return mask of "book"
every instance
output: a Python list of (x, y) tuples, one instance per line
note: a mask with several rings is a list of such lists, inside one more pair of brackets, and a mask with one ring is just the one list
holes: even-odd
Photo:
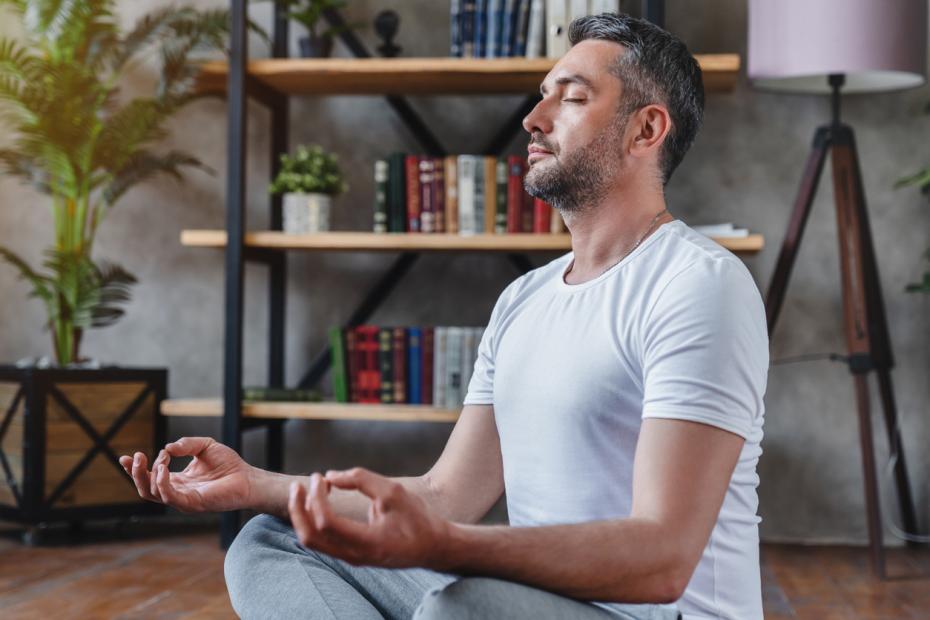
[(495, 231), (495, 225), (497, 210), (497, 204), (496, 193), (497, 185), (496, 158), (492, 156), (485, 156), (482, 161), (484, 168), (483, 174), (484, 184), (484, 203), (483, 208), (484, 220), (481, 225), (481, 229), (484, 233), (493, 234)]
[(423, 357), (422, 338), (423, 332), (421, 328), (417, 327), (410, 327), (407, 331), (407, 389), (406, 402), (410, 404), (421, 404), (423, 401), (422, 384), (423, 376), (422, 369)]
[(430, 233), (434, 232), (434, 227), (435, 219), (433, 199), (433, 159), (427, 156), (419, 158), (419, 188), (420, 211), (421, 231), (425, 233)]
[(352, 328), (347, 328), (344, 335), (345, 341), (345, 351), (347, 366), (349, 390), (348, 402), (360, 402), (359, 375), (359, 356), (356, 341), (356, 331)]
[(421, 330), (422, 338), (421, 345), (422, 349), (421, 364), (421, 376), (420, 387), (421, 393), (420, 404), (432, 404), (434, 401), (434, 327), (423, 327)]
[(507, 214), (507, 233), (523, 233), (523, 177), (526, 171), (526, 160), (520, 156), (512, 155), (507, 157), (508, 175)]
[(468, 327), (463, 329), (462, 361), (462, 371), (460, 397), (460, 407), (468, 391), (468, 387), (472, 376), (476, 355), (480, 328), (476, 328)]
[(445, 353), (446, 357), (444, 380), (444, 396), (442, 408), (453, 410), (460, 407), (463, 399), (462, 392), (462, 369), (463, 363), (462, 356), (463, 350), (464, 330), (460, 327), (446, 327)]
[(393, 376), (393, 355), (392, 346), (393, 340), (392, 329), (383, 327), (378, 330), (378, 365), (380, 372), (380, 382), (379, 386), (380, 402), (384, 404), (388, 404), (394, 402)]
[(432, 159), (432, 228), (431, 232), (439, 233), (444, 232), (445, 226), (445, 171), (444, 158), (437, 157)]
[(242, 388), (242, 399), (248, 401), (285, 402), (318, 402), (322, 401), (322, 396), (319, 391), (315, 390), (295, 389), (276, 387), (254, 386), (248, 386)]
[(381, 403), (380, 393), (381, 375), (379, 361), (379, 327), (363, 325), (356, 327), (356, 348), (359, 356), (358, 367), (359, 402), (366, 403)]
[(483, 58), (486, 54), (488, 15), (488, 0), (475, 0), (475, 9), (473, 35), (474, 37), (474, 57)]
[(406, 157), (404, 153), (392, 153), (388, 159), (388, 232), (405, 232), (407, 215), (406, 202), (406, 177), (405, 173)]
[(445, 218), (444, 232), (449, 233), (458, 233), (458, 181), (457, 168), (458, 170), (457, 156), (453, 155), (444, 157)]
[(548, 58), (560, 58), (567, 50), (569, 46), (568, 39), (569, 11), (568, 0), (546, 0), (545, 12), (546, 32), (546, 53)]
[(545, 0), (529, 0), (530, 4), (526, 56), (528, 58), (537, 58), (544, 57), (545, 51), (545, 15), (544, 6)]
[(483, 157), (479, 156), (474, 156), (474, 196), (473, 221), (471, 225), (472, 231), (476, 234), (484, 232), (485, 194), (485, 170)]
[(530, 0), (519, 0), (518, 13), (517, 11), (514, 34), (513, 56), (523, 57), (526, 56), (528, 27), (529, 21), (529, 8)]
[(607, 12), (615, 13), (620, 11), (620, 0), (589, 0), (589, 10), (588, 14), (597, 15)]
[(332, 327), (329, 331), (329, 337), (331, 349), (331, 377), (333, 389), (333, 397), (336, 402), (348, 402), (348, 387), (346, 373), (345, 347), (343, 337), (343, 330), (339, 327)]
[(392, 334), (393, 376), (393, 403), (407, 403), (407, 382), (408, 378), (407, 359), (407, 330), (403, 327), (395, 327), (391, 330)]
[(450, 5), (450, 56), (455, 57), (462, 57), (461, 34), (461, 0), (451, 0)]
[(551, 213), (553, 209), (544, 201), (538, 198), (533, 198), (533, 233), (544, 233), (549, 234), (551, 230)]
[(744, 228), (735, 228), (734, 224), (730, 223), (721, 223), (710, 225), (700, 225), (692, 226), (692, 229), (706, 236), (722, 238), (740, 238), (749, 236), (749, 230)]
[(485, 57), (492, 58), (501, 57), (502, 53), (501, 39), (502, 31), (505, 0), (489, 0), (487, 11), (488, 18), (486, 51)]
[(475, 157), (470, 155), (459, 155), (457, 175), (458, 179), (458, 233), (462, 235), (476, 234), (475, 225), (475, 204), (476, 166)]
[(433, 395), (432, 402), (435, 407), (444, 407), (446, 400), (446, 384), (447, 328), (443, 327), (435, 327), (434, 331), (433, 346)]
[(502, 21), (501, 46), (501, 55), (504, 57), (512, 57), (514, 48), (515, 36), (514, 31), (518, 14), (520, 0), (505, 0), (504, 12)]
[(374, 219), (373, 232), (378, 233), (386, 233), (388, 230), (388, 208), (387, 203), (388, 181), (388, 165), (386, 160), (377, 160), (374, 165), (375, 196), (374, 203)]
[(406, 231), (411, 233), (420, 232), (421, 200), (421, 183), (420, 170), (421, 158), (415, 155), (406, 155), (405, 160), (406, 196)]
[[(521, 211), (522, 217), (522, 222), (521, 231), (525, 233), (530, 233), (534, 232), (534, 197), (525, 191), (522, 177), (520, 183), (522, 203)], [(528, 169), (528, 165), (524, 159), (524, 177)]]
[(475, 57), (474, 40), (474, 35), (476, 11), (476, 0), (461, 0), (460, 25), (461, 47), (461, 57), (471, 58)]
[(494, 232), (498, 234), (503, 234), (507, 232), (507, 207), (508, 185), (508, 172), (506, 159), (501, 158), (495, 162), (495, 178), (496, 182), (495, 195), (495, 219)]

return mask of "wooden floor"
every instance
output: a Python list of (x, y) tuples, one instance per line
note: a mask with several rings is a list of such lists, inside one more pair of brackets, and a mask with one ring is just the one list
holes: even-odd
[[(47, 619), (207, 619), (236, 618), (230, 606), (223, 579), (223, 553), (218, 547), (215, 524), (156, 524), (135, 521), (118, 530), (89, 530), (76, 537), (64, 530), (45, 533), (43, 547), (24, 547), (16, 529), (0, 527), (0, 617), (4, 620)], [(862, 548), (764, 545), (762, 551), (763, 589), (766, 620), (847, 619), (879, 620), (930, 619), (930, 550), (889, 549), (889, 579), (882, 582), (871, 577), (867, 552)]]

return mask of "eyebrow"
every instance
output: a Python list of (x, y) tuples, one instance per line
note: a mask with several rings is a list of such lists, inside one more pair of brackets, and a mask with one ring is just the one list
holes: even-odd
[[(574, 83), (582, 85), (590, 89), (594, 90), (594, 85), (589, 79), (579, 74), (570, 74), (558, 78), (554, 80), (556, 85), (561, 85)], [(540, 93), (545, 96), (546, 93), (546, 88), (545, 84), (541, 84), (540, 89)]]

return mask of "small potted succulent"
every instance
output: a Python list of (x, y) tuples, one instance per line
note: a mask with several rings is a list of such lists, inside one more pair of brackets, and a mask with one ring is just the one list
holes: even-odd
[(328, 58), (331, 54), (333, 46), (333, 38), (340, 33), (353, 28), (357, 28), (361, 24), (352, 24), (344, 26), (324, 28), (325, 11), (340, 9), (346, 6), (346, 0), (285, 0), (289, 10), (288, 16), (305, 27), (308, 34), (298, 40), (301, 56), (309, 58)]
[(331, 198), (348, 190), (335, 155), (326, 152), (318, 145), (298, 146), (294, 155), (282, 154), (280, 159), (282, 167), (268, 190), (274, 194), (283, 194), (283, 223), (285, 232), (299, 234), (330, 231)]

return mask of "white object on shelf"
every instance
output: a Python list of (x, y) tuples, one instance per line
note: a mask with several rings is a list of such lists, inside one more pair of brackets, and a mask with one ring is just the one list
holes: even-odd
[(710, 237), (723, 238), (740, 238), (749, 236), (749, 230), (744, 228), (735, 228), (732, 223), (722, 223), (710, 225), (699, 225), (690, 227), (695, 231)]
[(283, 201), (283, 230), (288, 233), (299, 234), (326, 232), (330, 230), (330, 217), (332, 197), (328, 194), (314, 193), (285, 193)]

